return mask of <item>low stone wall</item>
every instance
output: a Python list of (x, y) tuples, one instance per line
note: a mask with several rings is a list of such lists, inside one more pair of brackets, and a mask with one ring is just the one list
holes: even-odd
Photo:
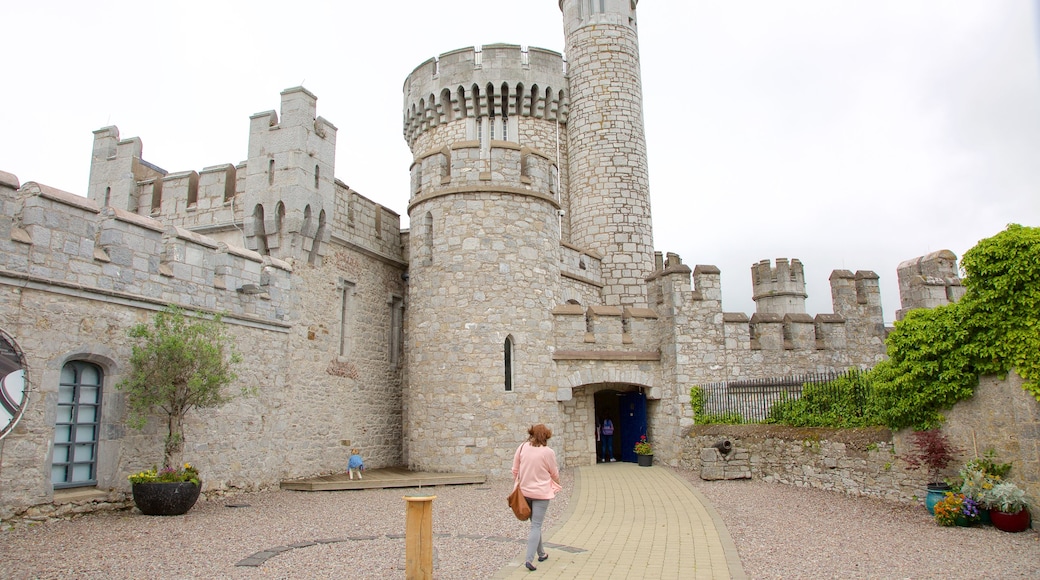
[[(680, 442), (679, 466), (701, 473), (704, 479), (735, 479), (745, 461), (750, 470), (750, 478), (771, 482), (830, 490), (857, 496), (870, 496), (902, 502), (924, 502), (926, 473), (909, 469), (901, 456), (907, 452), (910, 429), (893, 433), (884, 428), (850, 429), (795, 428), (775, 425), (695, 425)], [(960, 450), (959, 457), (946, 476), (954, 477), (966, 461), (993, 449), (998, 461), (1013, 463), (1009, 479), (1025, 490), (1031, 501), (1034, 520), (1040, 519), (1040, 404), (1022, 388), (1023, 380), (1013, 373), (1008, 378), (982, 377), (973, 397), (946, 411), (943, 430)], [(727, 438), (732, 444), (731, 458), (724, 460), (712, 446)]]
[[(743, 474), (744, 464), (750, 468), (747, 477), (784, 484), (830, 490), (858, 496), (872, 496), (894, 501), (911, 502), (924, 500), (924, 475), (903, 469), (904, 463), (896, 457), (893, 433), (886, 429), (864, 429), (844, 430), (809, 428), (795, 428), (772, 425), (706, 425), (692, 427), (687, 438), (683, 440), (680, 461), (681, 467), (706, 474), (706, 479), (734, 479), (724, 475)], [(730, 440), (734, 448), (723, 461), (704, 461), (722, 455), (712, 446), (723, 440)]]

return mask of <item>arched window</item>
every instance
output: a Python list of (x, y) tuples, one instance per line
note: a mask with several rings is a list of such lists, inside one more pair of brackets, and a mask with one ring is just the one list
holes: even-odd
[(52, 483), (55, 489), (62, 488), (96, 485), (97, 473), (98, 439), (100, 428), (103, 370), (96, 365), (82, 361), (71, 361), (64, 366), (61, 372), (59, 385), (52, 464)]
[(504, 347), (504, 383), (505, 391), (509, 392), (513, 391), (513, 341), (511, 335), (505, 338)]

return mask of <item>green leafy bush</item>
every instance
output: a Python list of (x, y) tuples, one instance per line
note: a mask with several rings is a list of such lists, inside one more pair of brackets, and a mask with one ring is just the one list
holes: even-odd
[(737, 425), (745, 423), (745, 419), (741, 414), (734, 412), (728, 412), (716, 414), (708, 413), (704, 411), (706, 396), (702, 388), (695, 386), (690, 389), (690, 399), (695, 423), (700, 425), (711, 424), (720, 424)]
[(896, 324), (887, 341), (889, 360), (880, 363), (870, 372), (876, 391), (878, 407), (883, 423), (894, 429), (909, 427), (923, 429), (937, 425), (942, 420), (941, 411), (972, 396), (981, 374), (1005, 375), (1014, 368), (1025, 380), (1025, 389), (1040, 401), (1040, 253), (1040, 229), (1011, 224), (1000, 234), (981, 241), (963, 256), (965, 295), (959, 302), (932, 309), (914, 309)]
[(877, 415), (877, 409), (871, 404), (872, 390), (867, 372), (852, 369), (847, 373), (826, 383), (808, 383), (803, 385), (801, 397), (795, 399), (787, 397), (771, 407), (767, 422), (802, 427), (858, 428), (883, 425)]
[[(1040, 228), (1010, 224), (1003, 232), (979, 242), (962, 257), (966, 293), (959, 302), (931, 309), (913, 309), (896, 326), (885, 342), (889, 358), (858, 377), (866, 385), (862, 392), (844, 378), (825, 385), (806, 387), (800, 400), (784, 400), (771, 410), (770, 422), (801, 426), (834, 427), (838, 428), (883, 425), (895, 430), (906, 428), (925, 430), (941, 424), (943, 411), (972, 396), (982, 374), (1004, 376), (1013, 369), (1025, 379), (1024, 388), (1040, 402)], [(862, 402), (862, 412), (853, 411)]]

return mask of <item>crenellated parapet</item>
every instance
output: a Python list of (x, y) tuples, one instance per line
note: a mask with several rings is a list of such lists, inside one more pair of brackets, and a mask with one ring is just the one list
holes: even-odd
[(486, 118), (512, 119), (528, 117), (566, 123), (568, 108), (566, 66), (562, 56), (555, 51), (504, 44), (496, 44), (480, 47), (470, 47), (445, 53), (418, 66), (407, 78), (404, 84), (404, 137), (411, 148), (424, 131), (458, 120)]
[(786, 314), (791, 313), (805, 313), (805, 301), (807, 297), (803, 264), (797, 259), (778, 258), (774, 266), (767, 260), (763, 260), (751, 267), (753, 290), (753, 299), (758, 313)]
[[(744, 313), (722, 311), (721, 273), (717, 267), (700, 265), (692, 270), (675, 254), (657, 252), (654, 272), (648, 279), (652, 302), (661, 313), (672, 313), (677, 324), (686, 324), (692, 327), (674, 331), (677, 336), (692, 334), (704, 337), (717, 336), (723, 352), (740, 358), (744, 352), (800, 352), (808, 356), (815, 352), (830, 352), (839, 368), (848, 363), (867, 364), (883, 354), (883, 324), (877, 275), (868, 271), (855, 272), (835, 271), (831, 278), (832, 293), (835, 297), (833, 313), (810, 314), (790, 311), (792, 302), (787, 302), (777, 311), (762, 311), (763, 302), (775, 297), (785, 299), (793, 297), (804, 308), (804, 268), (799, 260), (778, 259), (775, 267), (765, 259), (752, 268), (753, 283), (758, 293), (757, 311), (750, 316)], [(820, 368), (818, 361), (813, 360), (806, 368)]]
[(933, 308), (958, 301), (964, 295), (965, 289), (958, 274), (957, 265), (957, 257), (951, 250), (941, 250), (900, 263), (897, 269), (901, 306), (896, 315), (896, 320), (901, 320), (909, 310), (917, 308)]
[[(641, 360), (636, 357), (648, 358), (648, 353), (657, 353), (659, 348), (654, 329), (659, 317), (655, 310), (643, 308), (623, 308), (601, 305), (584, 306), (577, 304), (562, 304), (552, 310), (556, 337), (555, 348), (557, 360), (585, 358), (593, 359), (599, 356), (605, 360), (608, 356), (618, 360)], [(653, 354), (652, 359), (658, 359), (660, 354)]]
[(290, 297), (292, 268), (289, 264), (217, 241), (197, 233), (112, 206), (99, 207), (95, 201), (30, 181), (16, 190), (0, 186), (4, 209), (10, 212), (0, 244), (0, 268), (4, 277), (15, 278), (60, 293), (101, 300), (155, 306), (174, 304), (189, 308), (228, 313), (232, 317), (249, 317), (279, 325)]
[(504, 141), (493, 141), (490, 145), (490, 155), (484, 155), (478, 142), (466, 141), (420, 155), (411, 167), (412, 181), (411, 203), (416, 202), (440, 195), (480, 191), (496, 191), (532, 195), (550, 200), (559, 210), (559, 198), (557, 188), (557, 167), (549, 155), (539, 150)]

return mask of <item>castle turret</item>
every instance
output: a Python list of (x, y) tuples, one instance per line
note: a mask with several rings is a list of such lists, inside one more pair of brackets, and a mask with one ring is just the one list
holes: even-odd
[(756, 312), (762, 314), (802, 314), (806, 313), (805, 302), (807, 297), (803, 264), (797, 259), (793, 259), (789, 262), (786, 258), (778, 258), (774, 268), (768, 260), (763, 260), (752, 266), (753, 298), (756, 304)]
[(957, 257), (951, 250), (940, 250), (920, 257), (902, 262), (897, 268), (901, 305), (901, 309), (896, 312), (896, 319), (901, 320), (909, 310), (917, 308), (931, 308), (955, 302), (961, 298), (965, 291), (957, 271)]
[(552, 309), (562, 302), (558, 289), (560, 273), (560, 193), (557, 186), (558, 162), (566, 153), (556, 135), (566, 120), (566, 84), (561, 54), (511, 45), (495, 45), (452, 51), (417, 67), (404, 84), (404, 135), (413, 153), (410, 217), (407, 336), (409, 385), (404, 398), (406, 433), (404, 455), (411, 469), (438, 471), (481, 470), (496, 475), (507, 475), (515, 446), (531, 423), (561, 424), (551, 354), (553, 331)]
[(146, 216), (151, 208), (156, 207), (158, 200), (148, 199), (138, 200), (138, 182), (148, 180), (160, 180), (167, 175), (166, 171), (143, 160), (142, 155), (143, 146), (141, 139), (136, 137), (121, 141), (118, 128), (113, 125), (94, 131), (94, 139), (87, 196), (101, 207), (108, 206), (136, 213), (144, 207)]
[(560, 0), (559, 5), (563, 13), (570, 88), (570, 109), (567, 130), (570, 159), (568, 176), (570, 196), (568, 207), (572, 244), (595, 251), (603, 256), (604, 302), (609, 305), (645, 306), (647, 301), (645, 280), (653, 271), (654, 261), (647, 161), (644, 130), (636, 16), (637, 0)]
[(316, 96), (302, 87), (294, 87), (281, 92), (281, 120), (274, 110), (251, 116), (245, 194), (243, 201), (247, 215), (245, 220), (246, 242), (249, 248), (262, 254), (282, 258), (315, 261), (323, 251), (321, 244), (327, 237), (326, 224), (331, 220), (335, 205), (335, 165), (336, 127), (326, 120), (316, 116)]

